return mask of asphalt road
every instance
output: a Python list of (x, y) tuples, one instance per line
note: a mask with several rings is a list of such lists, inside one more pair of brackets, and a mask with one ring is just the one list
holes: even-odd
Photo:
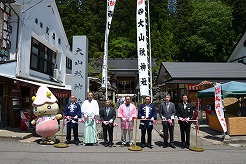
[[(105, 147), (101, 144), (98, 146), (87, 146), (70, 144), (68, 148), (56, 148), (52, 145), (41, 145), (36, 142), (41, 139), (37, 137), (32, 137), (24, 140), (8, 139), (0, 139), (0, 164), (54, 164), (64, 164), (91, 163), (96, 164), (125, 163), (143, 164), (154, 163), (177, 164), (183, 163), (188, 164), (211, 164), (246, 164), (246, 146), (238, 146), (222, 145), (220, 141), (214, 140), (213, 134), (204, 133), (201, 131), (198, 138), (198, 147), (204, 148), (204, 152), (196, 152), (180, 148), (180, 138), (179, 125), (175, 123), (174, 138), (177, 149), (167, 148), (162, 148), (163, 140), (159, 133), (162, 128), (162, 124), (158, 124), (153, 127), (155, 128), (152, 134), (152, 139), (153, 149), (145, 148), (141, 151), (129, 151), (127, 147), (121, 148), (119, 144), (121, 134), (121, 130), (119, 126), (114, 128), (114, 141), (115, 145), (111, 148)], [(191, 147), (195, 147), (196, 139), (195, 134), (196, 130), (192, 127), (191, 134)], [(139, 145), (140, 135), (140, 130), (137, 129), (137, 142)], [(84, 129), (80, 127), (80, 135)], [(61, 134), (56, 137), (61, 140)], [(83, 140), (82, 135), (79, 140)], [(97, 128), (101, 128), (99, 124)], [(99, 143), (103, 142), (99, 139)]]
[(154, 145), (154, 149), (145, 148), (141, 151), (129, 151), (127, 147), (122, 148), (118, 145), (111, 148), (105, 147), (99, 143), (99, 146), (76, 146), (72, 144), (67, 148), (56, 148), (52, 145), (39, 145), (35, 140), (21, 141), (10, 139), (0, 139), (0, 164), (44, 164), (42, 163), (50, 164), (60, 164), (83, 163), (100, 163), (100, 164), (104, 163), (108, 164), (113, 163), (133, 163), (137, 164), (144, 163), (166, 163), (170, 164), (189, 163), (193, 164), (198, 163), (203, 164), (233, 164), (245, 164), (246, 160), (246, 148), (240, 147), (235, 147), (219, 145), (209, 145), (203, 146), (205, 152), (194, 152), (187, 149), (182, 149), (178, 146), (176, 149), (168, 148), (164, 149), (162, 146)]
[[(117, 144), (120, 140), (121, 131), (119, 126), (114, 129), (114, 141), (115, 145), (111, 148), (105, 147), (101, 144), (98, 146), (87, 146), (70, 144), (68, 148), (56, 148), (52, 145), (41, 145), (36, 142), (41, 138), (33, 137), (24, 140), (6, 139), (0, 139), (0, 164), (52, 164), (91, 163), (96, 164), (127, 163), (142, 164), (155, 163), (178, 164), (198, 164), (246, 164), (246, 147), (234, 147), (227, 145), (215, 144), (218, 142), (210, 142), (209, 139), (204, 139), (204, 137), (198, 137), (198, 147), (204, 148), (204, 152), (196, 152), (180, 148), (180, 138), (179, 125), (175, 124), (175, 143), (177, 147), (176, 149), (169, 148), (162, 148), (163, 140), (159, 134), (159, 133), (162, 128), (162, 124), (156, 124), (152, 134), (153, 138), (153, 149), (145, 148), (141, 151), (129, 151), (127, 147), (122, 148)], [(196, 145), (195, 129), (192, 127), (191, 136), (191, 147), (195, 147)], [(140, 131), (137, 129), (137, 142), (139, 142), (140, 136)], [(203, 135), (203, 133), (199, 133), (199, 136)], [(61, 135), (56, 138), (61, 139)], [(80, 139), (82, 142), (82, 138), (80, 135)], [(103, 141), (99, 140), (99, 144)]]

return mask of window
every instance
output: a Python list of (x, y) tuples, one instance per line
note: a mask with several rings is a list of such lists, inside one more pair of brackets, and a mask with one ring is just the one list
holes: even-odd
[(66, 58), (66, 68), (70, 69), (71, 71), (72, 69), (72, 60), (67, 57)]
[(56, 53), (37, 40), (33, 38), (32, 39), (31, 50), (31, 54), (30, 69), (33, 70), (43, 73), (48, 75), (53, 76), (53, 70), (55, 66), (56, 60)]

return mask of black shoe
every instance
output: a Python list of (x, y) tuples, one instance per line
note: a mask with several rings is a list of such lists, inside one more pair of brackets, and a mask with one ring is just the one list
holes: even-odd
[(75, 145), (78, 146), (79, 146), (79, 142), (77, 141), (75, 141)]
[(174, 149), (177, 147), (173, 144), (170, 144), (170, 147)]
[(111, 148), (112, 147), (112, 143), (109, 143), (109, 147)]
[(103, 146), (108, 147), (110, 145), (107, 143)]
[(146, 146), (143, 144), (141, 144), (141, 147), (144, 148)]
[(153, 147), (153, 145), (149, 144), (148, 146), (151, 150)]
[(164, 143), (163, 148), (167, 148), (167, 145), (165, 144)]
[(190, 146), (188, 145), (184, 146), (188, 149), (190, 149)]
[(72, 142), (68, 140), (64, 143), (69, 144)]

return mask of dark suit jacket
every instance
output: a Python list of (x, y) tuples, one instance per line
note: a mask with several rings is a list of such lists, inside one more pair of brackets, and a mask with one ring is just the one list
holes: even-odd
[[(189, 103), (187, 103), (187, 105), (185, 109), (184, 110), (184, 106), (183, 103), (179, 103), (178, 106), (176, 113), (176, 114), (178, 118), (182, 117), (183, 118), (187, 118), (192, 119), (193, 117), (193, 106)], [(179, 123), (181, 123), (183, 122), (179, 120)], [(189, 123), (191, 123), (190, 121)]]
[[(108, 115), (107, 116), (106, 107), (104, 107), (104, 108), (100, 110), (100, 115), (101, 121), (109, 121), (111, 119), (115, 120), (116, 116), (116, 112), (114, 108), (111, 106), (110, 105), (110, 110)], [(106, 126), (103, 124), (102, 122), (102, 126)]]
[[(176, 111), (174, 103), (170, 102), (169, 103), (169, 109), (167, 109), (166, 104), (166, 102), (165, 102), (161, 104), (160, 109), (160, 116), (162, 119), (162, 116), (166, 118), (166, 120), (171, 119), (171, 116), (175, 116), (175, 113)], [(162, 124), (165, 125), (169, 122), (164, 122), (163, 120)], [(172, 120), (173, 122), (175, 121), (173, 120)]]
[[(141, 119), (140, 124), (139, 128), (141, 129), (148, 128), (153, 128), (153, 121), (147, 120), (142, 120)], [(156, 121), (157, 117), (157, 112), (153, 104), (152, 103), (148, 106), (150, 107), (149, 110), (149, 115), (148, 119), (151, 119), (153, 117)], [(140, 120), (142, 116), (146, 116), (146, 106), (145, 104), (141, 104), (139, 107), (138, 112), (138, 117)]]

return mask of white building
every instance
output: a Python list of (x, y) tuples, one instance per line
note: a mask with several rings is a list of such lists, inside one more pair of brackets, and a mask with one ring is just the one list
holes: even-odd
[[(43, 84), (46, 84), (58, 98), (69, 98), (71, 88), (70, 84), (66, 83), (66, 74), (71, 74), (72, 54), (62, 23), (55, 1), (56, 0), (29, 1), (31, 0), (16, 0), (15, 2), (6, 4), (0, 3), (0, 112), (1, 116), (0, 118), (1, 126), (7, 126), (18, 127), (20, 122), (20, 111), (24, 109), (30, 111), (32, 110), (31, 99), (38, 87)], [(60, 106), (65, 101), (61, 99)]]

